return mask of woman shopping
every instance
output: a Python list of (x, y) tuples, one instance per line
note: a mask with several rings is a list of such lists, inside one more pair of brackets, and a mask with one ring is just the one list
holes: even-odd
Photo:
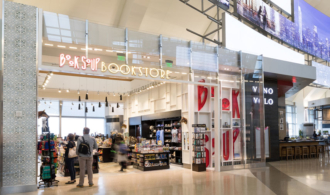
[(66, 147), (65, 148), (65, 163), (69, 171), (71, 178), (72, 179), (65, 184), (72, 184), (76, 182), (76, 172), (74, 166), (74, 162), (76, 158), (77, 157), (75, 153), (76, 151), (75, 147), (76, 147), (74, 140), (74, 138), (75, 138), (73, 134), (69, 134), (68, 137), (68, 142)]

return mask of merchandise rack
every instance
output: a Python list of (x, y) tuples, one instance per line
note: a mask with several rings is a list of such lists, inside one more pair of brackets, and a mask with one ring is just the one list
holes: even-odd
[[(53, 150), (51, 148), (51, 134), (48, 130), (48, 132), (43, 132), (42, 135), (45, 135), (47, 139), (48, 147), (48, 155), (43, 155), (45, 151), (43, 149), (42, 151), (42, 155), (41, 160), (44, 161), (42, 166), (40, 168), (40, 179), (43, 181), (39, 181), (38, 184), (39, 184), (38, 189), (42, 186), (46, 187), (57, 186), (59, 181), (54, 179), (56, 178), (56, 172), (55, 169), (57, 168), (55, 163), (54, 162), (55, 157), (50, 153), (54, 152), (55, 154), (55, 145)], [(50, 179), (45, 179), (42, 177), (43, 169), (44, 166), (49, 166), (50, 168)], [(43, 159), (43, 157), (49, 157), (49, 162), (48, 164), (47, 160)], [(53, 179), (52, 177), (52, 172), (54, 172), (55, 176)], [(54, 170), (52, 170), (52, 165), (53, 167)], [(55, 140), (54, 143), (55, 144)], [(47, 123), (48, 125), (48, 122)]]
[(193, 135), (193, 145), (192, 143), (193, 149), (193, 159), (192, 170), (197, 172), (206, 171), (206, 154), (204, 146), (205, 137), (205, 133), (206, 125), (204, 124), (193, 124), (192, 127), (194, 128)]
[[(169, 169), (170, 168), (169, 155), (171, 155), (167, 152), (155, 153), (148, 153), (132, 152), (133, 154), (132, 159), (134, 159), (137, 161), (133, 163), (133, 168), (140, 169), (138, 170), (144, 171), (161, 170), (165, 169)], [(145, 161), (154, 162), (160, 162), (158, 161), (166, 162), (166, 165), (164, 166), (159, 166), (145, 167)], [(163, 159), (159, 159), (145, 160), (146, 155), (155, 155), (156, 157), (156, 154), (161, 155), (161, 154), (165, 154), (166, 156), (167, 157)], [(142, 166), (138, 163), (142, 163), (143, 166)]]

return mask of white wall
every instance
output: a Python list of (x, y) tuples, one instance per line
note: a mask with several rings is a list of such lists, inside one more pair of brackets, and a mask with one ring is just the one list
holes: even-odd
[(289, 14), (291, 14), (292, 10), (291, 9), (292, 5), (291, 7), (291, 0), (269, 0), (273, 3)]
[(226, 13), (225, 12), (224, 33), (223, 42), (225, 43), (225, 47), (231, 50), (240, 51), (240, 50), (247, 53), (258, 55), (262, 55), (266, 57), (272, 58), (285, 61), (301, 64), (304, 64), (304, 55), (298, 53), (282, 45), (259, 33), (243, 23)]

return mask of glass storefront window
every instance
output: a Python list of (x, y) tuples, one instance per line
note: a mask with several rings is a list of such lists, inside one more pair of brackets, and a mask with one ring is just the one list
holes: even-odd
[[(86, 103), (86, 105), (88, 109), (88, 113), (86, 113), (86, 117), (103, 117), (104, 119), (105, 115), (105, 104), (103, 103), (101, 103), (101, 107), (99, 107), (99, 103), (97, 102), (91, 103), (87, 102), (89, 103)], [(93, 110), (93, 105), (95, 110), (94, 112)]]
[(97, 134), (102, 133), (100, 134), (105, 134), (105, 119), (100, 119), (90, 118), (85, 119), (88, 121), (86, 121), (87, 123), (87, 127), (91, 128), (90, 129), (90, 134), (95, 134), (95, 133)]
[(298, 136), (299, 134), (299, 132), (296, 127), (296, 122), (297, 124), (296, 117), (296, 107), (292, 105), (287, 105), (286, 108), (286, 120), (289, 126), (288, 125), (289, 129), (289, 136), (291, 137)]
[(63, 118), (62, 116), (61, 126), (62, 128), (62, 136), (63, 138), (69, 134), (70, 133), (74, 134), (75, 132), (78, 135), (83, 135), (83, 129), (85, 126), (85, 118), (75, 118), (67, 117)]
[[(83, 107), (81, 104), (81, 108), (79, 111), (78, 106), (79, 102), (74, 102), (63, 101), (62, 108), (62, 116), (67, 116), (84, 117), (85, 115), (84, 105)], [(83, 103), (80, 102), (82, 105)]]
[(38, 111), (44, 111), (50, 116), (59, 116), (59, 101), (40, 101), (39, 105), (38, 106)]

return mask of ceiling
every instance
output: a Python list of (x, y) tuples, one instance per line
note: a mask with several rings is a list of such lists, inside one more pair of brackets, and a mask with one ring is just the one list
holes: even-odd
[[(132, 30), (154, 34), (161, 34), (165, 36), (176, 37), (187, 40), (197, 41), (201, 41), (201, 38), (186, 31), (187, 28), (204, 35), (215, 29), (215, 24), (208, 19), (202, 14), (196, 11), (177, 0), (11, 0), (11, 1), (35, 6), (41, 8), (46, 11), (67, 15), (71, 18), (84, 20), (88, 20), (91, 22), (115, 27), (128, 28)], [(305, 0), (316, 8), (330, 17), (330, 0)], [(201, 0), (189, 0), (189, 4), (199, 8), (201, 7)], [(216, 9), (214, 7), (206, 13), (212, 16), (216, 16)], [(206, 9), (212, 5), (208, 0), (204, 0), (204, 8)], [(217, 35), (212, 34), (209, 38), (213, 39)]]

